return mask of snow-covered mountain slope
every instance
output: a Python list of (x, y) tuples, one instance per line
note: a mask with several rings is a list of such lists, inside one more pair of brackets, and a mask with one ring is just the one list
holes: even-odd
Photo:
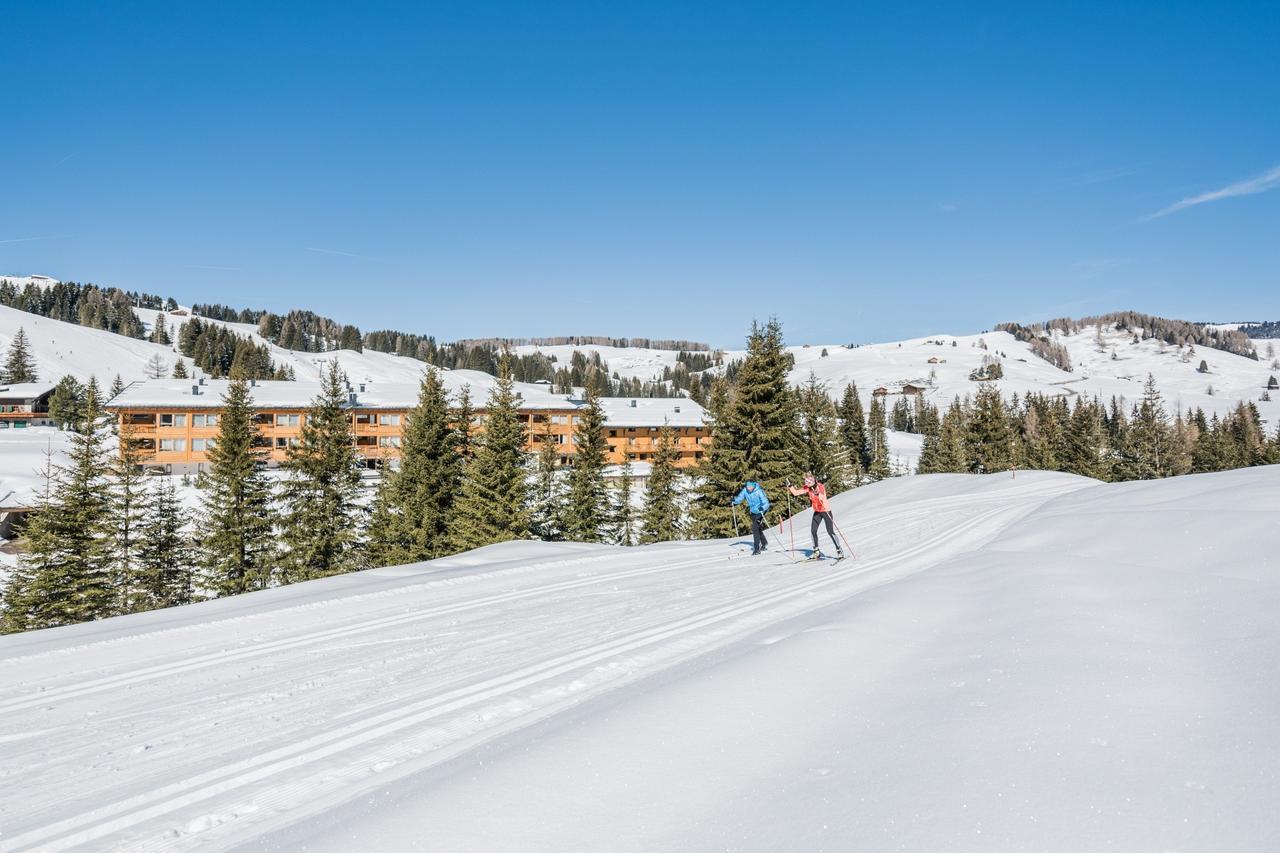
[[(1065, 372), (1036, 355), (1027, 344), (1002, 331), (963, 336), (941, 335), (849, 348), (842, 345), (802, 345), (788, 347), (796, 361), (789, 380), (798, 385), (814, 374), (837, 399), (847, 384), (855, 381), (866, 405), (875, 387), (884, 387), (892, 393), (909, 383), (925, 387), (925, 397), (943, 409), (955, 398), (975, 394), (978, 384), (968, 377), (988, 359), (999, 360), (1004, 376), (997, 383), (1006, 395), (1031, 393), (1125, 399), (1132, 403), (1140, 398), (1148, 373), (1154, 376), (1170, 410), (1202, 408), (1208, 413), (1225, 414), (1242, 401), (1254, 401), (1273, 426), (1280, 417), (1280, 394), (1272, 402), (1260, 401), (1270, 376), (1280, 374), (1266, 354), (1268, 341), (1257, 342), (1260, 361), (1206, 347), (1194, 347), (1194, 353), (1151, 340), (1133, 344), (1131, 333), (1104, 328), (1100, 349), (1096, 327), (1088, 327), (1073, 335), (1056, 334), (1055, 340), (1066, 346), (1074, 369)], [(674, 366), (676, 352), (585, 346), (576, 349), (599, 353), (608, 366), (625, 377), (660, 378), (663, 366)], [(565, 360), (575, 347), (523, 347), (522, 352), (542, 351)], [(726, 351), (726, 362), (746, 356), (744, 351)], [(1207, 361), (1208, 373), (1197, 372), (1201, 360)]]
[(187, 607), (0, 639), (2, 850), (129, 849), (487, 850), (705, 850), (1274, 849), (1279, 842), (1275, 671), (1280, 667), (1280, 570), (1269, 556), (1280, 550), (1280, 468), (1274, 467), (1113, 486), (1060, 474), (940, 475), (892, 480), (834, 498), (836, 514), (857, 558), (838, 564), (789, 562), (776, 526), (771, 553), (741, 558), (743, 542), (717, 541), (630, 548), (538, 543), (500, 545), (428, 564), (375, 570)]
[(172, 347), (154, 344), (105, 331), (51, 319), (0, 305), (0, 353), (6, 352), (19, 328), (25, 329), (40, 378), (55, 381), (68, 373), (83, 381), (94, 375), (105, 388), (118, 373), (127, 381), (145, 378), (145, 366), (153, 356), (159, 355), (170, 368), (177, 356)]

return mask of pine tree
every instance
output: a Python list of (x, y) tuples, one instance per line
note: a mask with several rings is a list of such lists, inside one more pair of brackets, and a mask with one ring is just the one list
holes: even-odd
[(305, 414), (297, 445), (289, 446), (284, 467), (288, 473), (281, 484), (281, 542), (288, 548), (281, 561), (282, 582), (291, 583), (353, 571), (364, 567), (360, 536), (364, 512), (359, 500), (361, 463), (353, 444), (351, 416), (346, 407), (347, 377), (336, 360), (332, 360), (322, 375), (320, 391)]
[(564, 537), (564, 506), (565, 500), (563, 476), (558, 467), (559, 457), (559, 446), (555, 442), (548, 422), (545, 429), (536, 459), (536, 473), (532, 501), (532, 533), (543, 541), (561, 541)]
[(652, 458), (642, 517), (641, 543), (645, 544), (682, 539), (684, 534), (684, 516), (680, 495), (680, 472), (676, 466), (679, 456), (673, 430), (665, 424), (660, 430), (658, 447)]
[(172, 373), (172, 378), (179, 379), (185, 379), (190, 378), (183, 359), (178, 358), (175, 362)]
[(47, 513), (54, 507), (53, 494), (55, 470), (52, 450), (47, 450), (41, 473), (41, 489), (34, 502), (34, 512), (30, 514), (21, 536), (26, 553), (14, 565), (0, 597), (0, 634), (15, 633), (42, 626), (40, 622), (41, 614), (36, 607), (38, 590), (37, 579), (48, 582), (46, 575), (53, 572), (44, 555), (55, 553), (57, 546), (52, 540), (52, 515)]
[(484, 434), (475, 441), (474, 454), (465, 469), (462, 488), (450, 530), (450, 540), (455, 550), (466, 550), (488, 544), (524, 538), (529, 535), (530, 519), (526, 504), (527, 486), (525, 478), (524, 429), (519, 419), (518, 406), (511, 377), (509, 356), (504, 354), (499, 367), (500, 374), (487, 402)]
[(1064, 455), (1062, 469), (1070, 473), (1105, 481), (1110, 479), (1110, 448), (1100, 402), (1079, 400), (1071, 417), (1066, 436), (1067, 451)]
[(624, 454), (624, 460), (620, 468), (613, 509), (613, 528), (615, 545), (630, 546), (636, 544), (637, 534), (636, 516), (633, 504), (633, 471), (629, 454)]
[(203, 517), (200, 521), (199, 538), (206, 585), (219, 597), (267, 587), (272, 583), (275, 558), (274, 536), (275, 520), (271, 483), (260, 469), (261, 453), (257, 448), (258, 433), (253, 421), (252, 403), (246, 380), (232, 380), (223, 398), (217, 441), (208, 454), (210, 469), (202, 484), (205, 491)]
[(1013, 434), (1010, 428), (1009, 418), (999, 391), (991, 384), (983, 383), (976, 396), (973, 414), (969, 422), (968, 444), (973, 470), (978, 473), (992, 473), (1009, 470), (1012, 465), (1012, 446)]
[(873, 397), (868, 418), (867, 439), (870, 462), (867, 474), (874, 480), (884, 479), (892, 475), (889, 459), (889, 449), (887, 437), (885, 407), (880, 397)]
[(866, 432), (866, 423), (863, 408), (855, 383), (851, 382), (846, 386), (838, 409), (841, 439), (850, 464), (854, 467), (855, 486), (860, 479), (860, 475), (870, 467), (870, 457)]
[(179, 498), (173, 478), (166, 477), (150, 490), (139, 532), (140, 543), (137, 558), (137, 574), (139, 586), (150, 609), (186, 605), (194, 600), (194, 566), (198, 556), (188, 533), (189, 520)]
[(25, 533), (26, 552), (19, 590), (15, 593), (26, 629), (50, 627), (103, 618), (120, 612), (112, 582), (111, 505), (108, 480), (109, 466), (106, 432), (98, 423), (101, 413), (97, 388), (91, 383), (86, 395), (85, 416), (71, 436), (68, 465), (52, 465), (46, 501), (38, 505)]
[(728, 415), (731, 404), (727, 381), (718, 377), (712, 384), (706, 408), (707, 428), (711, 442), (696, 470), (697, 485), (693, 505), (693, 523), (696, 535), (706, 538), (719, 538), (732, 536), (735, 532), (733, 509), (730, 503), (740, 489), (745, 478), (741, 455), (732, 451), (728, 443), (732, 441)]
[(967, 446), (967, 416), (959, 400), (955, 399), (946, 413), (941, 419), (937, 435), (926, 435), (917, 469), (918, 473), (964, 473), (970, 470)]
[(1144, 395), (1130, 424), (1123, 449), (1122, 466), (1122, 478), (1128, 480), (1141, 480), (1159, 478), (1167, 476), (1170, 461), (1169, 457), (1171, 437), (1167, 414), (1153, 376), (1149, 375), (1144, 387)]
[(136, 434), (127, 426), (122, 428), (119, 437), (119, 450), (111, 467), (109, 502), (111, 546), (114, 578), (113, 585), (118, 597), (117, 610), (123, 614), (148, 609), (149, 605), (141, 588), (138, 565), (141, 546), (141, 528), (147, 501), (146, 474), (141, 465), (141, 455)]
[(116, 374), (109, 389), (107, 399), (109, 401), (113, 399), (121, 393), (126, 387), (124, 382), (120, 374)]
[(68, 375), (61, 379), (50, 397), (49, 408), (50, 417), (58, 426), (66, 428), (74, 428), (83, 421), (84, 414), (84, 406), (85, 388), (75, 377)]
[(802, 470), (812, 472), (825, 484), (828, 494), (833, 495), (845, 490), (850, 476), (848, 469), (848, 457), (843, 448), (836, 421), (837, 412), (828, 395), (826, 387), (812, 372), (806, 383), (797, 390)]
[(446, 535), (459, 484), (461, 461), (458, 451), (458, 431), (453, 427), (443, 380), (436, 368), (427, 368), (421, 383), (416, 407), (408, 413), (403, 433), (399, 469), (385, 473), (374, 504), (369, 533), (370, 564), (377, 566), (396, 565), (428, 560), (451, 553)]
[(0, 372), (0, 381), (8, 384), (29, 383), (38, 381), (38, 375), (35, 363), (24, 328), (20, 326), (12, 339), (3, 368)]
[(605, 418), (598, 395), (593, 388), (588, 388), (584, 407), (579, 415), (574, 434), (576, 450), (568, 480), (568, 494), (565, 509), (565, 535), (570, 541), (597, 542), (602, 540), (609, 518), (609, 502), (604, 473), (607, 462), (608, 446), (605, 437)]
[(156, 318), (150, 338), (150, 341), (157, 344), (166, 345), (170, 345), (171, 341), (166, 324), (165, 315), (163, 312), (158, 312)]
[[(800, 454), (795, 432), (797, 413), (794, 395), (786, 379), (793, 360), (784, 348), (781, 324), (775, 319), (764, 326), (754, 325), (748, 340), (747, 354), (736, 377), (735, 394), (726, 418), (725, 453), (731, 457), (740, 472), (739, 487), (742, 480), (751, 479), (760, 483), (769, 495), (779, 495), (791, 473), (800, 465)], [(725, 497), (726, 504), (734, 495)]]
[(458, 453), (464, 465), (474, 456), (474, 448), (473, 444), (475, 411), (472, 402), (469, 384), (464, 384), (461, 389), (456, 414), (456, 420), (458, 435)]

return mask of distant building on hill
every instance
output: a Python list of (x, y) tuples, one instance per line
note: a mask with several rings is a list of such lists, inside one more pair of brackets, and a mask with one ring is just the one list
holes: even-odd
[[(133, 383), (105, 406), (117, 419), (121, 432), (131, 434), (145, 464), (170, 473), (192, 473), (202, 470), (219, 431), (218, 419), (228, 380), (158, 380)], [(678, 467), (691, 467), (701, 460), (710, 441), (704, 408), (686, 398), (602, 398), (610, 464), (650, 462), (657, 449), (660, 429), (667, 424), (674, 430), (679, 457)], [(354, 446), (370, 468), (398, 462), (406, 416), (416, 403), (419, 389), (415, 383), (359, 383), (350, 388), (346, 409), (350, 410)], [(284, 461), (288, 447), (298, 441), (308, 408), (321, 389), (318, 382), (256, 381), (250, 386), (263, 461), (272, 467)], [(519, 386), (519, 416), (526, 430), (526, 450), (536, 453), (547, 440), (558, 445), (560, 464), (571, 466), (576, 449), (573, 437), (586, 402), (575, 397), (552, 393), (544, 386)], [(478, 401), (472, 429), (482, 433), (485, 415), (482, 401)]]
[(48, 402), (57, 384), (48, 382), (0, 384), (0, 429), (9, 428), (25, 428), (31, 426), (47, 426), (53, 423), (49, 415)]

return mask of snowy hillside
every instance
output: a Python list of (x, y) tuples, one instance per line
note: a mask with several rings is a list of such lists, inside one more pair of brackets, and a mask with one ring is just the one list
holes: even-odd
[(0, 758), (2, 850), (245, 848), (249, 849), (485, 851), (1159, 849), (1270, 850), (1280, 846), (1277, 687), (1269, 674), (1280, 670), (1280, 568), (1265, 556), (1280, 551), (1280, 467), (1108, 486), (1061, 474), (917, 477), (887, 481), (833, 499), (855, 561), (796, 565), (776, 549), (750, 559), (733, 540), (636, 548), (538, 543), (498, 545), (428, 564), (374, 570), (171, 610), (0, 638)]
[[(1266, 354), (1268, 341), (1257, 341), (1260, 361), (1206, 347), (1194, 347), (1194, 355), (1151, 339), (1134, 345), (1131, 333), (1105, 329), (1102, 334), (1103, 348), (1099, 350), (1097, 328), (1090, 326), (1076, 334), (1055, 336), (1070, 353), (1073, 371), (1064, 371), (1045, 361), (1006, 331), (961, 336), (941, 335), (847, 348), (842, 345), (801, 345), (788, 347), (796, 362), (789, 379), (797, 385), (806, 381), (812, 372), (836, 398), (850, 381), (856, 382), (865, 404), (876, 387), (884, 387), (892, 394), (907, 383), (924, 386), (926, 399), (944, 409), (955, 398), (974, 394), (978, 384), (968, 377), (989, 358), (999, 360), (1005, 376), (997, 382), (1005, 395), (1034, 393), (1109, 398), (1115, 396), (1136, 402), (1149, 373), (1154, 376), (1171, 412), (1175, 409), (1202, 408), (1208, 413), (1226, 413), (1242, 401), (1257, 401), (1264, 418), (1273, 426), (1280, 417), (1280, 395), (1271, 403), (1260, 401), (1270, 376), (1280, 374)], [(599, 352), (611, 372), (617, 370), (623, 377), (660, 378), (663, 367), (674, 365), (676, 352), (583, 346), (583, 352)], [(575, 347), (523, 347), (522, 352), (540, 351), (561, 356)], [(745, 357), (744, 351), (725, 351), (726, 362)], [(1210, 370), (1204, 374), (1197, 371), (1202, 358)]]

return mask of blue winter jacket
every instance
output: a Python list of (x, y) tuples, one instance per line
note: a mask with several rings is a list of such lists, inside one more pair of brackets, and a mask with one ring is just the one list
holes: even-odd
[(745, 501), (749, 512), (753, 514), (763, 514), (769, 510), (770, 503), (762, 487), (754, 481), (748, 481), (746, 485), (734, 499), (733, 504), (737, 505)]

